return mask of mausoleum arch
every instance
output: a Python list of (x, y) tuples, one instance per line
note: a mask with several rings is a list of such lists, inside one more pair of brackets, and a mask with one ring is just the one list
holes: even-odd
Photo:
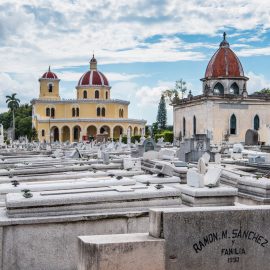
[(90, 136), (95, 138), (97, 134), (97, 130), (98, 130), (97, 126), (96, 126), (92, 124), (88, 126), (87, 125), (86, 132), (88, 137), (90, 137)]
[(130, 129), (130, 136), (133, 136), (133, 132), (132, 134), (133, 130), (132, 126), (128, 126), (127, 130), (127, 132), (129, 127)]
[(80, 137), (82, 129), (80, 125), (76, 125), (72, 128), (73, 140), (73, 141), (78, 142), (80, 141)]
[(230, 87), (229, 90), (229, 92), (230, 94), (239, 95), (239, 87), (237, 83), (235, 82), (233, 82)]
[(113, 127), (113, 138), (119, 138), (121, 134), (122, 135), (124, 134), (124, 130), (123, 126), (119, 125), (117, 125)]
[(134, 129), (134, 136), (139, 135), (138, 133), (139, 131), (137, 126), (135, 126)]
[(105, 132), (108, 133), (108, 134), (110, 138), (110, 127), (108, 125), (104, 125), (100, 127), (99, 132), (100, 134), (104, 134)]
[(217, 84), (216, 82), (213, 88), (213, 94), (216, 95), (223, 95), (224, 93), (224, 87), (222, 83), (221, 82), (217, 82)]
[(70, 143), (70, 132), (71, 128), (69, 126), (65, 125), (61, 128), (61, 134), (62, 142), (64, 142), (69, 141)]
[(55, 142), (58, 141), (59, 141), (59, 127), (57, 126), (52, 126), (50, 130), (50, 135), (51, 141)]

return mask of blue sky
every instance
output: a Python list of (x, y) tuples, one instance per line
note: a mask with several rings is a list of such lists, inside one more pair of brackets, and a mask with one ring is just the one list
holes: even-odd
[[(80, 77), (89, 67), (89, 60), (94, 50), (98, 63), (98, 69), (106, 75), (112, 87), (111, 97), (131, 101), (129, 115), (132, 118), (146, 119), (149, 124), (155, 121), (161, 92), (174, 86), (176, 80), (183, 78), (194, 95), (202, 93), (200, 80), (203, 76), (208, 62), (217, 49), (222, 38), (223, 31), (227, 31), (227, 40), (240, 59), (244, 68), (245, 75), (249, 77), (248, 88), (249, 93), (270, 86), (270, 0), (251, 0), (247, 1), (237, 0), (218, 1), (180, 0), (131, 0), (105, 0), (91, 1), (85, 0), (55, 1), (31, 0), (26, 4), (18, 0), (0, 0), (0, 111), (6, 111), (5, 95), (16, 92), (23, 103), (38, 96), (38, 78), (51, 66), (61, 80), (60, 93), (63, 98), (74, 98), (76, 84)], [(168, 106), (168, 122), (172, 124), (172, 108)]]

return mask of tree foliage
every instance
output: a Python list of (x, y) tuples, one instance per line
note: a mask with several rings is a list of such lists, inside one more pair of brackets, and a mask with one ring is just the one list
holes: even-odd
[(179, 97), (180, 95), (182, 99), (184, 98), (184, 94), (185, 94), (187, 90), (186, 83), (183, 79), (181, 79), (175, 82), (175, 87), (172, 89), (168, 89), (163, 92), (163, 93), (165, 96), (165, 97), (169, 98), (170, 102), (173, 102), (174, 99), (179, 99)]
[(266, 95), (270, 95), (270, 88), (264, 88), (260, 90), (255, 92), (255, 94), (261, 94)]
[[(30, 139), (32, 138), (34, 134), (33, 135), (34, 131), (32, 129), (32, 106), (28, 104), (23, 104), (25, 105), (19, 105), (14, 114), (16, 124), (15, 133), (15, 138), (17, 138), (21, 136), (27, 136), (29, 140)], [(5, 130), (6, 130), (11, 127), (12, 127), (12, 114), (13, 114), (11, 110), (7, 112), (1, 113), (0, 116), (0, 121), (3, 125)]]
[(20, 101), (17, 97), (16, 99), (16, 95), (18, 94), (14, 93), (11, 96), (7, 95), (6, 98), (6, 102), (8, 107), (12, 113), (12, 119), (13, 135), (13, 139), (15, 139), (15, 113), (16, 109), (20, 108), (19, 107)]
[(158, 124), (158, 128), (160, 129), (164, 129), (166, 128), (167, 120), (167, 114), (165, 98), (163, 94), (162, 93), (160, 100), (158, 108), (157, 118), (156, 120)]

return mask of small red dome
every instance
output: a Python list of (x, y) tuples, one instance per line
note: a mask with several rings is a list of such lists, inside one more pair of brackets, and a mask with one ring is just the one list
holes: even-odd
[(222, 42), (220, 43), (220, 47), (215, 53), (212, 57), (208, 64), (205, 74), (205, 78), (231, 77), (244, 77), (244, 73), (243, 68), (240, 61), (236, 55), (230, 48), (229, 43), (225, 40), (226, 35), (224, 32), (224, 38)]
[(51, 72), (50, 67), (49, 67), (48, 71), (43, 74), (42, 77), (44, 79), (58, 79), (57, 75), (55, 73)]
[(109, 83), (107, 79), (104, 74), (96, 70), (90, 70), (88, 71), (82, 75), (78, 83), (78, 86), (109, 86)]

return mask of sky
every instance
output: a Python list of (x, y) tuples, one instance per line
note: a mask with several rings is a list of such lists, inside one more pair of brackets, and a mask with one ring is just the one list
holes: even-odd
[[(173, 88), (176, 80), (182, 79), (187, 82), (187, 87), (195, 96), (202, 93), (201, 79), (204, 75), (206, 67), (211, 57), (218, 48), (225, 30), (232, 50), (237, 54), (249, 79), (247, 89), (250, 93), (270, 86), (270, 0), (229, 0), (225, 1), (209, 0), (75, 0), (30, 0), (26, 1), (12, 0), (0, 0), (0, 112), (6, 111), (5, 96), (16, 92), (22, 103), (28, 103), (39, 94), (39, 79), (50, 66), (60, 79), (60, 94), (63, 99), (76, 98), (76, 86), (82, 74), (89, 69), (89, 61), (94, 51), (98, 64), (98, 68), (108, 79), (112, 88), (110, 97), (130, 101), (129, 118), (144, 119), (150, 124), (156, 121), (157, 109), (162, 91)], [(168, 124), (172, 124), (172, 107), (167, 104)]]

